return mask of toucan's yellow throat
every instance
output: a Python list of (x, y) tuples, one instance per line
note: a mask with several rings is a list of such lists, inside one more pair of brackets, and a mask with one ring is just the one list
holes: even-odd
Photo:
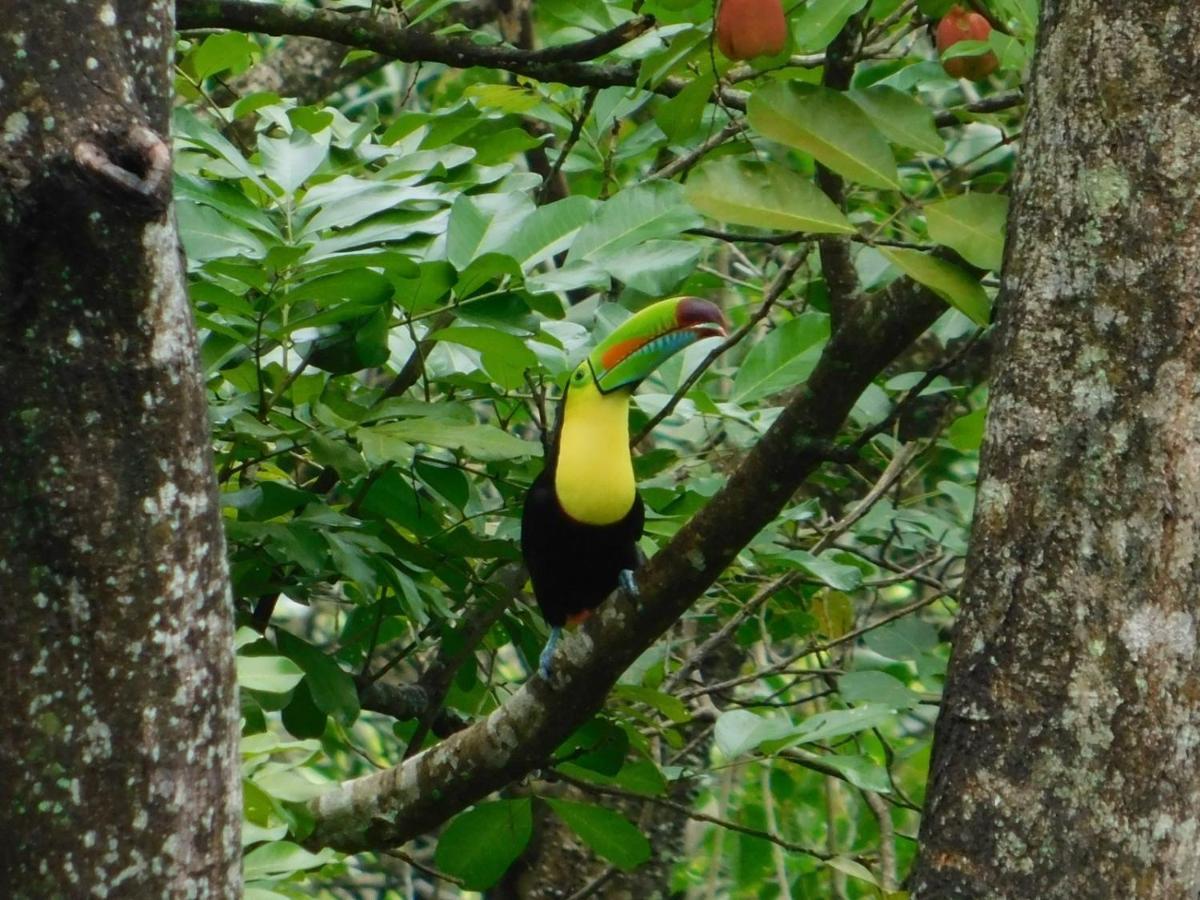
[(621, 520), (634, 504), (635, 484), (629, 442), (628, 418), (630, 393), (624, 389), (603, 395), (590, 377), (569, 387), (561, 413), (563, 417), (554, 482), (557, 499), (568, 516), (582, 524), (607, 525)]

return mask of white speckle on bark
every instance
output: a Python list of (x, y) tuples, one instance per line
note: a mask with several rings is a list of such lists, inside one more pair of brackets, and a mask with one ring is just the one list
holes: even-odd
[(116, 24), (117, 19), (115, 11), (111, 4), (105, 3), (100, 6), (97, 16), (98, 20), (105, 26), (112, 26)]
[(1168, 611), (1152, 606), (1142, 606), (1131, 614), (1120, 630), (1120, 638), (1135, 661), (1152, 654), (1168, 653), (1188, 661), (1193, 658), (1196, 648), (1196, 628), (1193, 616), (1179, 611)]
[(96, 58), (88, 56), (85, 61), (85, 67), (90, 71), (96, 70), (99, 66), (99, 62)]
[(91, 619), (90, 603), (77, 580), (73, 579), (68, 583), (68, 607), (73, 620), (79, 626), (85, 625)]
[(191, 364), (190, 314), (182, 286), (183, 282), (175, 230), (169, 220), (149, 223), (142, 234), (145, 256), (157, 270), (151, 274), (152, 282), (160, 288), (148, 311), (151, 320), (146, 324), (152, 336), (151, 359), (158, 364), (175, 368)]
[(28, 134), (29, 122), (28, 116), (24, 112), (16, 111), (6, 117), (3, 128), (3, 138), (6, 143), (14, 143), (24, 138)]

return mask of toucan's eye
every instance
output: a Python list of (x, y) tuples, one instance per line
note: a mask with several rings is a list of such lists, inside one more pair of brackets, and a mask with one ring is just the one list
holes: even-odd
[(574, 382), (579, 383), (583, 381), (585, 374), (583, 370), (579, 368), (574, 374), (573, 378)]

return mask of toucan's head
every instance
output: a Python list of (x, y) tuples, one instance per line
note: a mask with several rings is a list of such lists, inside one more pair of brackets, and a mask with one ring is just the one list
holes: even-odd
[(591, 352), (572, 374), (570, 388), (576, 390), (593, 386), (603, 395), (622, 390), (631, 392), (656, 369), (677, 352), (703, 338), (724, 336), (726, 332), (724, 317), (718, 307), (702, 298), (684, 296), (660, 301), (639, 311), (621, 324)]

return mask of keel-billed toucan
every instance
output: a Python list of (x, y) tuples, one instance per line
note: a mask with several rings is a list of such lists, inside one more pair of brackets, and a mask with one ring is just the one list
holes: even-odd
[(619, 584), (636, 595), (633, 573), (639, 562), (638, 541), (642, 533), (644, 505), (636, 490), (629, 444), (629, 400), (635, 388), (671, 355), (702, 338), (725, 335), (723, 316), (717, 306), (696, 297), (680, 297), (657, 302), (630, 317), (601, 342), (573, 372), (559, 408), (555, 434), (545, 468), (532, 485), (525, 501), (522, 519), (522, 549), (538, 604), (552, 630), (540, 659), (541, 676), (549, 678), (550, 662), (562, 626), (584, 620)]

